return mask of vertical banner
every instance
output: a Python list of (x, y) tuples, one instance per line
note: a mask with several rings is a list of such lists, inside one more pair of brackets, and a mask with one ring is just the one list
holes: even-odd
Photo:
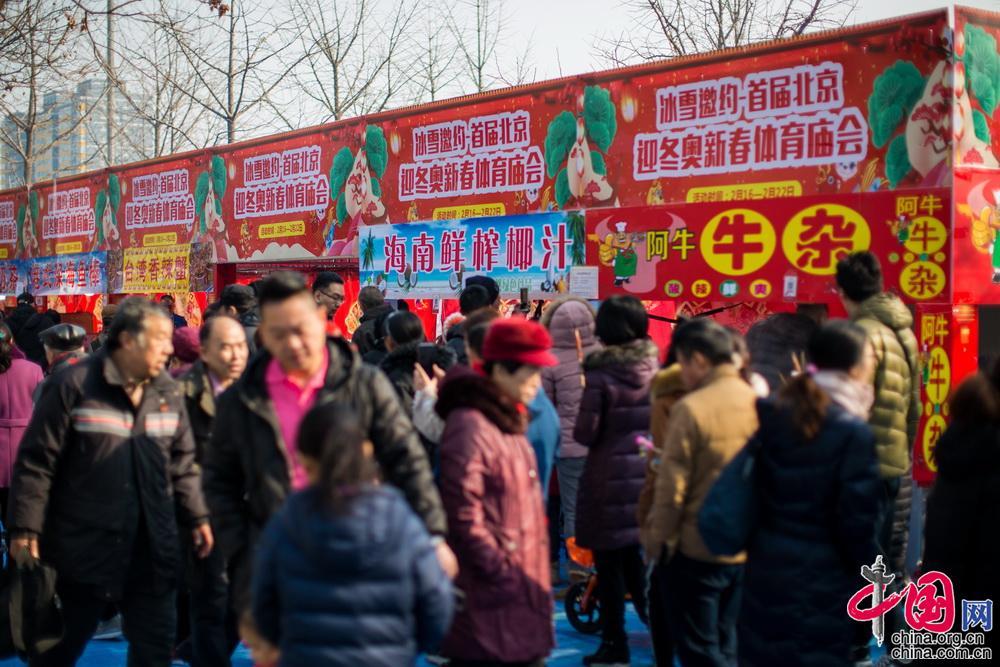
[(948, 425), (950, 414), (949, 402), (953, 388), (963, 379), (977, 370), (978, 343), (978, 325), (975, 308), (968, 306), (917, 304), (916, 309), (916, 332), (919, 346), (920, 386), (920, 421), (913, 451), (913, 478), (919, 485), (926, 486), (932, 484), (938, 471), (935, 451), (938, 441)]

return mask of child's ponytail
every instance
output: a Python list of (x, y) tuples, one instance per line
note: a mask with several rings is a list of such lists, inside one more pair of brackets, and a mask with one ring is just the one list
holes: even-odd
[(315, 460), (319, 463), (318, 477), (315, 485), (324, 504), (336, 513), (347, 512), (351, 499), (363, 486), (376, 480), (376, 466), (366, 448), (368, 444), (367, 437), (354, 413), (346, 408), (327, 404), (314, 407), (304, 418), (298, 434), (298, 452)]
[(778, 404), (791, 409), (793, 423), (798, 433), (803, 440), (810, 441), (817, 436), (825, 419), (830, 402), (828, 395), (822, 390), (808, 373), (801, 373), (783, 386), (778, 395)]

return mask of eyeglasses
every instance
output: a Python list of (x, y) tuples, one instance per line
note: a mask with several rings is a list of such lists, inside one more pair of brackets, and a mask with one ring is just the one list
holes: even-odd
[(321, 294), (329, 299), (333, 302), (337, 304), (342, 304), (346, 300), (344, 295), (336, 294), (332, 294), (327, 292), (323, 290), (316, 290)]

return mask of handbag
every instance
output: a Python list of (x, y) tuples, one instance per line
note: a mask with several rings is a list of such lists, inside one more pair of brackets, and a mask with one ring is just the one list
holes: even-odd
[(756, 525), (759, 499), (756, 478), (757, 461), (762, 444), (758, 436), (754, 436), (724, 468), (706, 496), (698, 514), (698, 528), (703, 541), (710, 552), (717, 556), (733, 556), (745, 550), (748, 546), (751, 534)]

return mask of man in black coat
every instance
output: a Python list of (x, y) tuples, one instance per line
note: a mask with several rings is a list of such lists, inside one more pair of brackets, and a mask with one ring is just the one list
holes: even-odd
[(385, 333), (380, 326), (384, 324), (385, 318), (394, 311), (391, 305), (385, 302), (384, 296), (378, 288), (373, 286), (361, 288), (358, 301), (362, 314), (359, 325), (351, 338), (362, 357), (374, 352), (381, 352), (377, 356), (372, 358), (375, 364), (385, 356), (384, 339)]
[[(386, 482), (399, 488), (433, 535), (442, 536), (445, 531), (445, 516), (425, 452), (389, 381), (381, 371), (364, 363), (343, 339), (325, 337), (325, 309), (317, 304), (302, 274), (277, 271), (262, 282), (260, 293), (262, 350), (252, 358), (243, 377), (219, 398), (213, 437), (204, 459), (204, 486), (219, 544), (230, 572), (231, 603), (240, 613), (248, 608), (253, 550), (265, 525), (291, 492), (307, 485), (306, 476), (296, 457), (296, 437), (302, 417), (316, 404), (350, 405), (374, 445), (374, 454)], [(438, 541), (438, 556), (447, 572), (456, 572), (454, 557), (443, 541)]]
[(48, 368), (45, 380), (37, 386), (33, 394), (33, 400), (37, 403), (45, 389), (55, 384), (54, 376), (58, 374), (61, 370), (77, 364), (87, 356), (84, 348), (86, 341), (86, 331), (81, 327), (67, 323), (56, 325), (40, 333), (40, 339), (44, 346)]
[(110, 331), (106, 349), (61, 373), (59, 383), (44, 393), (22, 440), (12, 474), (10, 518), (11, 553), (41, 557), (56, 570), (65, 629), (61, 643), (32, 661), (32, 665), (74, 665), (92, 636), (108, 602), (117, 602), (124, 617), (124, 633), (129, 642), (129, 665), (170, 666), (176, 615), (176, 582), (181, 560), (178, 522), (190, 532), (200, 557), (208, 556), (214, 543), (194, 458), (194, 446), (182, 393), (163, 368), (171, 353), (172, 325), (165, 312), (144, 298), (124, 300)]
[[(203, 464), (205, 450), (209, 447), (215, 422), (218, 396), (227, 389), (241, 376), (247, 365), (248, 351), (244, 329), (238, 320), (227, 314), (219, 314), (207, 320), (200, 330), (200, 359), (179, 379), (189, 416), (196, 447), (196, 462)], [(229, 611), (224, 559), (217, 548), (205, 559), (188, 558), (186, 582), (190, 595), (190, 642), (185, 644), (194, 665), (229, 665), (230, 657), (238, 642), (235, 617)]]

